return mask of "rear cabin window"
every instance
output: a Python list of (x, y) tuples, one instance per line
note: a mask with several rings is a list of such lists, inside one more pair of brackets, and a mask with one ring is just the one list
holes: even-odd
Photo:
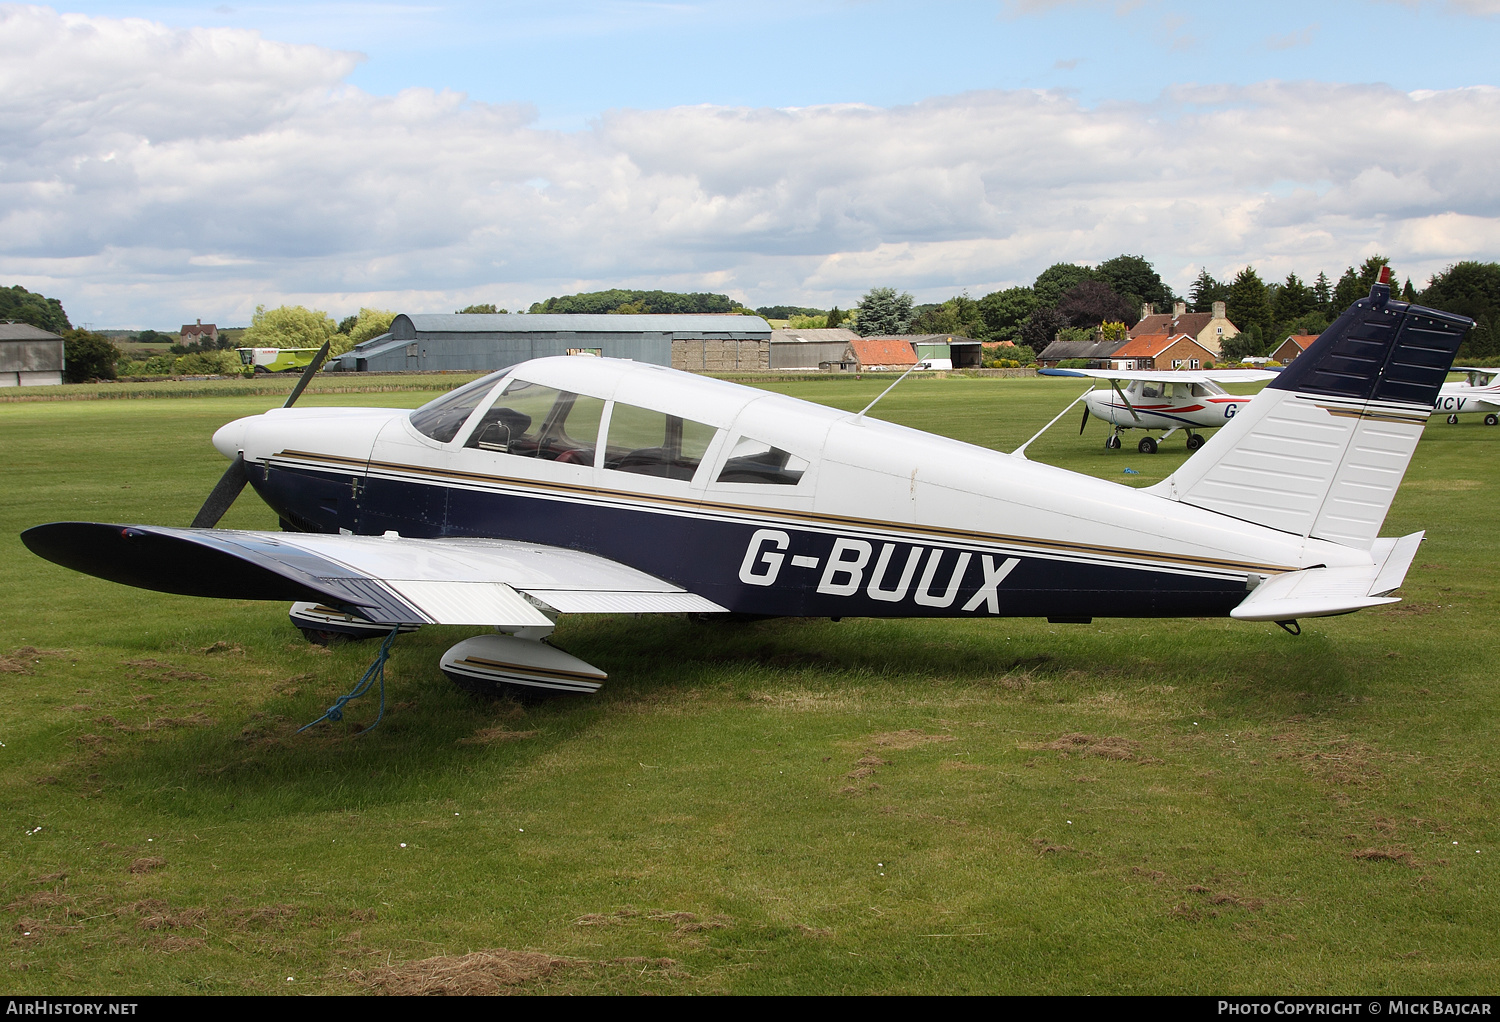
[(410, 422), (419, 432), (440, 443), (451, 442), (467, 418), (483, 401), (495, 385), (498, 374), (492, 374), (451, 391), (416, 409), (410, 414)]
[(646, 408), (616, 403), (611, 414), (604, 464), (605, 469), (691, 481), (716, 431), (712, 426)]
[(737, 440), (717, 478), (718, 483), (743, 483), (777, 485), (797, 485), (809, 466), (809, 462), (767, 443), (747, 437), (742, 437)]
[(570, 464), (592, 465), (605, 402), (601, 399), (562, 391), (513, 379), (482, 416), (471, 433), (465, 447)]

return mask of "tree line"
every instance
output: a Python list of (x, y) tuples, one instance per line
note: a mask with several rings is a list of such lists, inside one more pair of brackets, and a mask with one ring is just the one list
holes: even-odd
[[(888, 287), (869, 290), (855, 311), (856, 330), (863, 335), (946, 333), (984, 341), (1010, 342), (1038, 353), (1054, 340), (1117, 339), (1137, 323), (1148, 303), (1154, 312), (1168, 313), (1179, 300), (1192, 312), (1211, 312), (1215, 302), (1224, 302), (1227, 317), (1241, 333), (1222, 343), (1228, 360), (1266, 355), (1291, 334), (1319, 334), (1352, 303), (1365, 296), (1389, 259), (1377, 254), (1344, 271), (1335, 284), (1322, 270), (1309, 282), (1293, 272), (1280, 282), (1265, 282), (1253, 266), (1245, 266), (1230, 280), (1219, 280), (1203, 269), (1185, 296), (1178, 297), (1142, 256), (1122, 255), (1093, 266), (1059, 262), (1041, 272), (1031, 285), (1007, 288), (976, 299), (964, 293), (939, 304), (915, 305), (912, 296)], [(1409, 278), (1395, 291), (1401, 299), (1473, 317), (1477, 323), (1460, 354), (1464, 359), (1500, 355), (1500, 263), (1465, 261), (1447, 267), (1418, 292)]]
[[(1224, 281), (1202, 270), (1185, 296), (1178, 297), (1143, 256), (1123, 254), (1093, 266), (1058, 262), (1040, 273), (1030, 285), (1007, 288), (974, 298), (965, 292), (940, 303), (916, 304), (912, 295), (889, 287), (872, 287), (849, 312), (785, 305), (751, 309), (726, 295), (618, 289), (549, 298), (530, 307), (532, 313), (636, 314), (733, 313), (790, 321), (795, 329), (848, 325), (862, 336), (939, 333), (1016, 345), (1013, 357), (1026, 362), (1055, 340), (1117, 339), (1138, 322), (1144, 305), (1165, 313), (1179, 300), (1192, 312), (1207, 312), (1220, 300), (1240, 334), (1222, 342), (1227, 360), (1267, 354), (1290, 334), (1318, 334), (1353, 302), (1366, 295), (1389, 258), (1374, 254), (1333, 281), (1322, 270), (1308, 282), (1294, 272), (1279, 282), (1265, 282), (1251, 265)], [(60, 301), (18, 286), (0, 287), (0, 321), (24, 322), (65, 337), (68, 382), (116, 378), (121, 375), (191, 375), (241, 372), (235, 352), (175, 343), (177, 335), (144, 329), (133, 339), (174, 343), (170, 354), (132, 361), (105, 335), (73, 327)], [(1477, 322), (1459, 353), (1460, 360), (1485, 361), (1500, 358), (1500, 262), (1460, 261), (1433, 276), (1419, 292), (1408, 277), (1398, 291), (1401, 299), (1472, 317)], [(396, 313), (367, 307), (337, 322), (325, 312), (295, 305), (268, 309), (261, 305), (238, 343), (247, 347), (319, 347), (328, 339), (335, 356), (387, 331)], [(493, 304), (476, 304), (457, 311), (470, 314), (505, 313)]]

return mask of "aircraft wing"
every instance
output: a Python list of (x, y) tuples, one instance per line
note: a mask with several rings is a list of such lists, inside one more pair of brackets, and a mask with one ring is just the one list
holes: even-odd
[(538, 603), (560, 613), (724, 613), (725, 608), (670, 583), (604, 557), (568, 549), (514, 541), (483, 539), (412, 539), (389, 533), (383, 537), (179, 528), (66, 522), (35, 527), (21, 534), (26, 545), (38, 555), (75, 570), (132, 586), (185, 595), (243, 599), (329, 602), (349, 608), (376, 623), (518, 626), (550, 625)]
[(1221, 384), (1259, 382), (1274, 379), (1278, 375), (1276, 371), (1251, 369), (1143, 371), (1041, 368), (1037, 374), (1049, 376), (1084, 377), (1120, 381), (1199, 383), (1211, 382)]
[(1455, 372), (1466, 373), (1475, 372), (1485, 374), (1500, 375), (1500, 368), (1491, 368), (1468, 366), (1452, 366), (1449, 372)]
[(1398, 539), (1377, 539), (1372, 549), (1372, 565), (1305, 569), (1283, 573), (1264, 581), (1229, 613), (1234, 619), (1254, 621), (1288, 621), (1303, 617), (1333, 616), (1369, 607), (1400, 601), (1385, 594), (1400, 586), (1424, 536), (1420, 531)]

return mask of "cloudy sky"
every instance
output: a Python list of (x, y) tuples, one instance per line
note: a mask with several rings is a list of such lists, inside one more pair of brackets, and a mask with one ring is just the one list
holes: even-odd
[(1338, 272), (1377, 251), (1418, 283), (1457, 259), (1500, 259), (1500, 0), (1195, 3), (1182, 0), (1004, 0), (899, 4), (870, 0), (605, 2), (215, 4), (79, 2), (61, 8), (0, 4), (0, 278), (62, 299), (75, 324), (168, 328), (194, 319), (244, 325), (256, 304), (305, 303), (342, 317), (364, 304), (413, 312), (449, 311), (475, 301), (522, 308), (549, 295), (614, 286), (719, 291), (753, 304), (852, 305), (869, 286), (897, 285), (928, 301), (1027, 282), (1053, 261), (1094, 262), (1124, 252), (1145, 255), (1179, 291), (1203, 268), (1224, 276), (1251, 262), (1268, 278)]

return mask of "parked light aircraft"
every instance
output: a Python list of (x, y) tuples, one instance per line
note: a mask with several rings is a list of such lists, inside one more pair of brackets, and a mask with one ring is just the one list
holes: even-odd
[(1436, 408), (1439, 412), (1448, 412), (1448, 424), (1457, 424), (1459, 413), (1483, 413), (1485, 425), (1493, 426), (1500, 423), (1500, 372), (1500, 368), (1454, 367), (1454, 371), (1467, 373), (1467, 380), (1444, 384), (1439, 393)]
[(1141, 453), (1156, 454), (1159, 441), (1148, 432), (1163, 429), (1162, 442), (1180, 430), (1187, 431), (1186, 448), (1194, 452), (1206, 442), (1196, 428), (1220, 428), (1236, 415), (1254, 395), (1231, 395), (1219, 384), (1258, 382), (1274, 379), (1277, 373), (1264, 370), (1125, 371), (1056, 368), (1038, 370), (1041, 375), (1083, 377), (1106, 380), (1111, 387), (1087, 392), (1083, 397), (1085, 408), (1079, 432), (1081, 436), (1091, 414), (1114, 426), (1104, 443), (1107, 449), (1120, 449), (1122, 431), (1136, 428), (1148, 431), (1136, 447)]
[[(983, 618), (1026, 615), (1080, 623), (1097, 616), (1216, 616), (1284, 623), (1395, 602), (1387, 594), (1401, 584), (1423, 534), (1378, 539), (1379, 530), (1470, 319), (1393, 300), (1383, 280), (1167, 480), (1138, 489), (785, 396), (631, 361), (563, 356), (530, 361), (462, 386), (417, 409), (283, 408), (230, 422), (213, 439), (231, 464), (192, 528), (71, 522), (36, 526), (22, 535), (31, 551), (65, 566), (125, 584), (195, 596), (296, 601), (386, 630), (430, 623), (494, 628), (450, 648), (440, 666), (464, 687), (588, 692), (598, 688), (604, 672), (542, 642), (561, 613), (640, 613)], [(282, 533), (213, 529), (246, 482), (281, 516)]]

